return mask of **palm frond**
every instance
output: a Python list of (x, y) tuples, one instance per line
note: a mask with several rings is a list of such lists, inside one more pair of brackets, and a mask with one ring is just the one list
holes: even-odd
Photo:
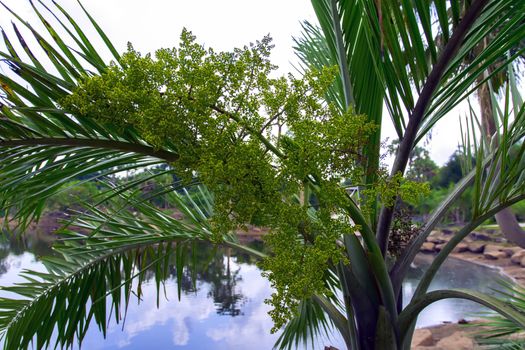
[[(489, 349), (521, 349), (525, 343), (523, 336), (523, 328), (514, 322), (500, 315), (487, 313), (481, 315), (483, 320), (483, 330), (475, 333), (476, 341)], [(505, 281), (500, 281), (499, 296), (512, 306), (519, 310), (525, 310), (525, 289), (518, 284)]]
[[(294, 37), (294, 46), (295, 52), (300, 61), (298, 70), (303, 73), (310, 67), (321, 70), (324, 67), (336, 66), (339, 63), (330, 50), (326, 39), (320, 28), (306, 21), (302, 25), (302, 32), (300, 37)], [(344, 94), (344, 90), (341, 78), (339, 76), (327, 92), (327, 101), (334, 104), (343, 112), (346, 108)]]
[[(525, 20), (524, 14), (525, 6), (522, 2), (508, 1), (501, 2), (490, 1), (465, 38), (464, 43), (455, 58), (444, 73), (442, 86), (433, 97), (432, 103), (429, 107), (426, 119), (419, 132), (418, 138), (423, 137), (437, 121), (458, 104), (474, 92), (482, 84), (488, 81), (495, 75), (503, 71), (522, 54), (525, 48), (521, 47), (511, 55), (507, 55), (511, 50), (519, 46), (525, 34), (525, 29), (520, 25), (515, 25)], [(493, 37), (487, 47), (473, 59), (469, 59), (476, 48), (490, 33), (492, 33)], [(484, 72), (490, 72), (483, 80), (478, 79)], [(489, 70), (497, 62), (497, 68)]]
[[(207, 223), (210, 207), (199, 205), (187, 194), (172, 193), (178, 209), (185, 213), (184, 219), (177, 220), (150, 204), (135, 193), (129, 191), (120, 195), (121, 201), (112, 209), (106, 205), (103, 211), (92, 206), (88, 212), (74, 220), (70, 229), (60, 231), (61, 243), (54, 246), (58, 256), (42, 258), (48, 272), (24, 271), (23, 276), (27, 281), (1, 289), (18, 295), (18, 299), (5, 297), (0, 300), (0, 333), (5, 339), (5, 349), (27, 348), (33, 340), (38, 348), (57, 345), (66, 348), (82, 340), (92, 319), (105, 336), (109, 316), (113, 312), (115, 322), (119, 323), (134, 293), (139, 299), (146, 270), (153, 271), (158, 294), (163, 281), (167, 278), (170, 265), (175, 265), (179, 276), (182, 271), (192, 260), (193, 244), (198, 241), (209, 241), (211, 232)], [(108, 310), (106, 298), (110, 298), (112, 312)], [(203, 195), (209, 195), (203, 188)]]
[(504, 100), (505, 109), (500, 112), (500, 130), (491, 140), (487, 139), (478, 118), (471, 109), (471, 113), (464, 124), (463, 145), (462, 144), (464, 170), (468, 172), (449, 194), (446, 198), (435, 210), (416, 238), (412, 242), (390, 270), (397, 296), (409, 266), (427, 237), (450, 207), (468, 187), (473, 189), (472, 216), (469, 221), (442, 251), (436, 258), (418, 286), (417, 294), (425, 291), (438, 268), (446, 257), (461, 240), (485, 220), (499, 211), (522, 199), (525, 192), (525, 185), (523, 173), (525, 169), (525, 147), (523, 143), (525, 129), (525, 106), (522, 102), (518, 109), (511, 110), (509, 106), (513, 100), (521, 100), (519, 94), (514, 97), (510, 95), (510, 90), (518, 91), (509, 88)]
[[(320, 30), (306, 23), (302, 38), (296, 40), (298, 56), (306, 67), (317, 67), (324, 62), (331, 65), (338, 64), (340, 68), (339, 78), (334, 87), (330, 92), (332, 99), (339, 99), (336, 104), (345, 110), (349, 104), (359, 113), (364, 114), (378, 127), (364, 147), (363, 153), (367, 155), (363, 165), (365, 172), (364, 183), (369, 184), (375, 183), (379, 164), (380, 132), (382, 121), (382, 104), (384, 96), (384, 88), (377, 69), (380, 64), (381, 50), (379, 37), (370, 33), (378, 33), (377, 15), (370, 2), (361, 2), (326, 0), (314, 0), (312, 4), (320, 24)], [(374, 205), (368, 219), (374, 229), (376, 220), (375, 206)], [(345, 65), (349, 71), (344, 71)]]
[(274, 347), (280, 349), (288, 349), (288, 350), (300, 348), (301, 346), (314, 348), (320, 345), (316, 342), (323, 337), (329, 339), (333, 328), (333, 322), (328, 318), (320, 305), (316, 303), (315, 299), (311, 298), (300, 302), (296, 316), (285, 326)]
[[(485, 220), (505, 208), (525, 198), (525, 148), (523, 141), (525, 134), (525, 104), (521, 104), (519, 111), (513, 111), (513, 120), (510, 116), (510, 110), (506, 108), (506, 114), (502, 117), (501, 134), (495, 136), (492, 145), (483, 147), (483, 141), (463, 146), (475, 150), (466, 154), (476, 154), (476, 166), (470, 173), (475, 174), (472, 180), (474, 196), (472, 218), (445, 246), (437, 256), (423, 277), (413, 298), (416, 298), (427, 290), (430, 282), (442, 263), (455, 246), (473, 230)], [(472, 137), (484, 137), (482, 132), (469, 130)], [(517, 148), (517, 152), (508, 152), (512, 147)], [(506, 100), (510, 101), (510, 97), (507, 93)], [(473, 128), (477, 125), (470, 125), (469, 128)]]
[(399, 326), (401, 333), (406, 336), (410, 334), (407, 330), (414, 324), (417, 317), (420, 312), (429, 305), (440, 300), (450, 298), (456, 298), (468, 300), (478, 303), (497, 312), (514, 323), (522, 328), (525, 327), (525, 313), (523, 309), (518, 309), (513, 305), (508, 303), (507, 298), (497, 297), (474, 291), (458, 289), (451, 289), (449, 290), (437, 290), (419, 296), (408, 304), (405, 309), (401, 312)]
[[(73, 116), (60, 109), (61, 99), (68, 95), (83, 78), (92, 75), (91, 70), (93, 66), (100, 72), (104, 72), (107, 66), (82, 30), (70, 16), (55, 2), (53, 8), (42, 3), (43, 9), (39, 10), (35, 3), (31, 2), (34, 10), (53, 40), (49, 41), (28, 23), (2, 3), (8, 10), (28, 31), (37, 44), (35, 48), (29, 48), (27, 43), (31, 41), (24, 37), (17, 25), (13, 24), (15, 39), (2, 30), (6, 52), (0, 51), (3, 61), (12, 72), (13, 76), (0, 73), (0, 89), (3, 93), (0, 114), (0, 157), (2, 165), (0, 172), (0, 202), (3, 208), (16, 210), (15, 219), (22, 229), (34, 218), (38, 218), (45, 199), (58, 192), (63, 184), (80, 176), (103, 176), (125, 170), (136, 169), (177, 160), (177, 155), (167, 144), (164, 150), (155, 149), (149, 145), (131, 128), (123, 130), (107, 124), (102, 124), (92, 119)], [(120, 59), (113, 46), (93, 19), (87, 15), (96, 31), (116, 60)], [(55, 65), (57, 76), (45, 69), (41, 57), (46, 57)], [(31, 63), (23, 62), (16, 50), (16, 46), (21, 47), (30, 58)], [(59, 27), (66, 30), (65, 37), (58, 35)], [(78, 49), (72, 49), (67, 41), (73, 41)], [(81, 61), (88, 63), (82, 66)]]

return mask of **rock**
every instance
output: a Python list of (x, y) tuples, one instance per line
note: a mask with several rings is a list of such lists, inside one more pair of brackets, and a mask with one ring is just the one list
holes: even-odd
[(464, 252), (468, 250), (468, 244), (464, 243), (460, 243), (453, 249), (453, 253), (460, 253)]
[(469, 234), (469, 237), (473, 239), (473, 240), (490, 241), (491, 239), (491, 238), (488, 234), (476, 232), (477, 231), (473, 231), (473, 232)]
[(500, 245), (494, 244), (486, 244), (484, 251), (485, 253), (490, 252), (498, 252), (502, 250), (504, 248)]
[(413, 335), (412, 339), (411, 348), (417, 347), (420, 346), (429, 346), (433, 345), (434, 341), (433, 337), (432, 336), (432, 332), (428, 329), (416, 329)]
[(520, 265), (523, 267), (525, 267), (525, 254), (520, 261)]
[(455, 231), (447, 229), (442, 229), (442, 233), (445, 235), (451, 235), (455, 233)]
[(521, 250), (523, 250), (519, 247), (502, 247), (501, 250), (502, 251), (506, 253), (507, 257), (512, 257), (514, 254), (515, 253)]
[(445, 243), (448, 241), (440, 237), (433, 237), (431, 236), (427, 238), (428, 243), (429, 242), (431, 242), (435, 244), (440, 244)]
[(420, 251), (424, 253), (431, 253), (435, 252), (435, 244), (431, 242), (426, 242), (422, 244)]
[(511, 262), (515, 264), (520, 264), (523, 257), (525, 257), (525, 250), (522, 249), (514, 253), (511, 257)]
[(486, 252), (485, 250), (484, 254), (483, 254), (486, 259), (491, 260), (495, 260), (505, 258), (507, 257), (507, 254), (505, 252), (499, 251), (492, 251)]
[(474, 341), (463, 332), (459, 331), (453, 333), (453, 334), (438, 341), (436, 345), (437, 348), (445, 350), (470, 350), (474, 348)]
[(468, 251), (469, 251), (473, 253), (483, 253), (486, 245), (485, 243), (477, 242), (472, 242), (468, 244)]
[(446, 244), (447, 243), (444, 243), (440, 244), (436, 244), (434, 249), (435, 249), (436, 252), (440, 252)]

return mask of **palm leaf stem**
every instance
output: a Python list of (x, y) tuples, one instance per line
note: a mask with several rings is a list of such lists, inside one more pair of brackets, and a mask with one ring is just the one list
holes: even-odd
[(442, 299), (454, 298), (465, 299), (473, 301), (494, 310), (508, 319), (525, 328), (525, 315), (514, 307), (503, 301), (493, 296), (478, 292), (469, 290), (454, 289), (448, 290), (437, 290), (425, 294), (412, 301), (403, 311), (400, 315), (399, 322), (399, 326), (403, 334), (408, 335), (408, 330), (415, 321), (422, 310), (431, 304)]
[[(414, 145), (418, 130), (423, 120), (426, 111), (432, 100), (432, 96), (438, 87), (442, 77), (451, 61), (455, 58), (455, 54), (460, 48), (465, 37), (489, 1), (490, 0), (477, 0), (471, 5), (453, 34), (449, 41), (444, 48), (439, 60), (437, 61), (427, 79), (410, 117), (403, 138), (400, 143), (392, 169), (391, 176), (405, 171), (411, 151)], [(380, 212), (377, 229), (377, 239), (383, 256), (387, 250), (390, 227), (393, 216), (393, 207), (389, 207), (383, 206)]]
[[(461, 229), (458, 233), (456, 233), (437, 255), (419, 283), (411, 301), (402, 313), (403, 314), (408, 307), (422, 298), (428, 289), (432, 280), (443, 263), (448, 257), (454, 248), (473, 230), (486, 220), (503, 209), (508, 207), (513, 204), (525, 199), (525, 194), (522, 194), (513, 198), (510, 200), (494, 207), (483, 215), (472, 221)], [(413, 319), (409, 329), (405, 329), (405, 338), (410, 339), (415, 328), (415, 323), (416, 319)], [(408, 342), (403, 342), (405, 347), (409, 346)], [(401, 314), (400, 317), (400, 324), (406, 321), (401, 321)]]
[(337, 7), (337, 0), (331, 0), (330, 6), (333, 19), (333, 27), (337, 52), (337, 56), (340, 74), (343, 85), (343, 88), (345, 100), (345, 106), (347, 110), (350, 105), (354, 105), (354, 100), (350, 78), (348, 69), (347, 58), (340, 25), (340, 19)]
[(428, 269), (425, 273), (420, 281), (412, 299), (414, 300), (426, 292), (432, 280), (442, 264), (451, 253), (452, 251), (469, 233), (486, 220), (494, 215), (503, 209), (508, 207), (524, 199), (525, 199), (525, 194), (520, 194), (508, 200), (493, 207), (485, 213), (469, 223), (456, 233), (437, 255)]
[(157, 150), (150, 146), (143, 145), (113, 140), (90, 139), (78, 138), (28, 138), (26, 139), (4, 140), (0, 141), (0, 148), (5, 147), (30, 146), (42, 145), (43, 146), (64, 146), (83, 147), (108, 149), (120, 151), (131, 152), (151, 156), (171, 162), (175, 162), (179, 159), (179, 155), (165, 150)]
[(232, 241), (225, 240), (221, 242), (221, 245), (239, 250), (252, 256), (260, 259), (268, 257), (267, 256), (267, 255), (259, 251), (243, 245)]
[[(392, 319), (392, 324), (394, 324), (397, 317), (396, 304), (396, 300), (393, 287), (379, 246), (374, 238), (374, 234), (367, 223), (362, 213), (358, 208), (353, 199), (347, 196), (348, 204), (346, 208), (351, 217), (360, 228), (362, 238), (367, 248), (366, 258), (355, 255), (364, 252), (363, 248), (359, 242), (355, 243), (351, 242), (347, 245), (347, 253), (350, 259), (360, 259), (364, 266), (369, 265), (372, 272), (375, 278), (376, 285), (380, 294), (382, 302)], [(352, 252), (349, 248), (356, 249)], [(347, 236), (344, 241), (347, 242)]]

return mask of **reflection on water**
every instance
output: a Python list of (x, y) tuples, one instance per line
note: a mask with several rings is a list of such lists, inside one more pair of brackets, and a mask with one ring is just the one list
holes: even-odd
[[(161, 298), (159, 308), (156, 304), (156, 288), (153, 281), (142, 286), (144, 293), (140, 305), (134, 304), (130, 305), (126, 317), (124, 328), (114, 325), (109, 328), (107, 339), (104, 339), (95, 327), (91, 327), (82, 346), (86, 349), (144, 349), (153, 344), (155, 348), (162, 349), (176, 348), (181, 349), (270, 349), (277, 338), (267, 333), (273, 324), (267, 316), (268, 307), (260, 301), (268, 296), (269, 287), (266, 281), (260, 277), (256, 266), (236, 263), (231, 257), (229, 269), (244, 277), (236, 282), (233, 295), (228, 293), (229, 288), (225, 281), (225, 276), (214, 272), (212, 281), (198, 280), (195, 286), (191, 287), (192, 291), (183, 292), (179, 302), (176, 283), (172, 277), (166, 284), (165, 298)], [(243, 309), (242, 312), (234, 311), (235, 317), (227, 316), (229, 311)], [(237, 295), (242, 295), (243, 303), (235, 302)]]
[[(175, 266), (170, 266), (170, 273), (160, 293), (159, 304), (157, 308), (157, 289), (153, 272), (146, 272), (146, 282), (143, 283), (141, 301), (132, 300), (125, 314), (125, 322), (118, 325), (112, 320), (109, 325), (106, 340), (93, 323), (82, 342), (82, 349), (143, 349), (153, 347), (157, 349), (271, 349), (280, 334), (269, 334), (273, 324), (268, 314), (270, 307), (263, 302), (273, 292), (267, 280), (261, 277), (260, 271), (249, 256), (227, 249), (213, 249), (206, 245), (199, 245), (195, 251), (194, 269), (184, 268), (179, 275), (181, 283), (180, 298), (177, 282), (177, 270)], [(4, 273), (0, 273), (0, 285), (10, 285), (22, 280), (17, 274), (24, 268), (42, 270), (43, 266), (34, 257), (50, 253), (43, 250), (34, 250), (38, 245), (33, 242), (25, 242), (25, 246), (13, 240), (0, 245), (0, 266), (4, 267)], [(339, 348), (345, 347), (343, 341), (335, 337), (329, 340), (319, 340), (315, 348), (324, 348), (324, 345), (333, 345)]]
[[(29, 269), (39, 271), (44, 271), (45, 269), (36, 257), (53, 254), (49, 244), (35, 236), (25, 238), (3, 234), (0, 238), (0, 286), (10, 285), (25, 280), (18, 276), (25, 269)], [(5, 291), (0, 295), (8, 295)]]
[[(178, 273), (175, 266), (170, 267), (170, 274), (160, 295), (159, 304), (157, 309), (157, 290), (153, 273), (149, 273), (150, 279), (142, 285), (143, 294), (140, 301), (132, 301), (125, 315), (125, 324), (117, 325), (111, 320), (106, 340), (95, 325), (89, 329), (83, 343), (83, 349), (143, 349), (152, 346), (159, 349), (271, 349), (279, 335), (268, 332), (272, 327), (272, 321), (268, 315), (269, 307), (263, 302), (272, 292), (267, 280), (260, 276), (260, 271), (249, 257), (231, 250), (218, 250), (202, 245), (197, 247), (194, 269), (183, 269), (179, 275), (181, 283), (180, 298), (176, 281)], [(15, 239), (7, 240), (0, 244), (0, 285), (10, 285), (21, 280), (18, 276), (22, 269), (44, 269), (35, 257), (50, 254), (49, 245), (33, 237), (23, 242)], [(495, 270), (469, 264), (455, 260), (449, 260), (432, 284), (430, 289), (457, 288), (468, 288), (485, 292), (497, 286), (494, 280), (500, 277)], [(444, 300), (432, 305), (422, 313), (418, 320), (418, 327), (449, 321), (456, 321), (481, 310), (476, 304), (457, 300)], [(405, 305), (416, 288), (416, 283), (431, 260), (432, 256), (421, 256), (416, 261), (417, 268), (413, 269), (403, 287)], [(328, 345), (344, 348), (342, 340), (336, 335), (329, 340), (319, 340), (318, 348)]]
[[(456, 259), (447, 259), (436, 275), (429, 288), (431, 290), (454, 288), (461, 288), (473, 290), (490, 294), (494, 294), (494, 289), (500, 288), (498, 281), (503, 279), (503, 276), (495, 269), (466, 262)], [(471, 319), (481, 312), (485, 312), (489, 310), (471, 301), (456, 299), (446, 299), (432, 304), (421, 313), (418, 318), (417, 327), (423, 327), (433, 325), (444, 322), (456, 322), (462, 318)], [(426, 269), (432, 261), (433, 255), (421, 255), (416, 258), (415, 263), (416, 267), (410, 271), (408, 277), (403, 284), (403, 300), (405, 306), (417, 288), (417, 284)]]

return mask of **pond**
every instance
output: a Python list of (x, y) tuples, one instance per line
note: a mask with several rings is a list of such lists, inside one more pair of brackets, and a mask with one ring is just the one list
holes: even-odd
[[(250, 257), (230, 251), (220, 251), (203, 246), (206, 256), (195, 272), (196, 283), (192, 282), (192, 272), (184, 271), (181, 297), (179, 302), (175, 268), (166, 282), (165, 291), (161, 292), (160, 304), (157, 309), (157, 290), (153, 279), (143, 285), (143, 297), (139, 303), (136, 298), (131, 302), (127, 312), (124, 325), (110, 322), (106, 340), (95, 325), (90, 328), (82, 345), (83, 349), (144, 349), (153, 344), (160, 349), (271, 349), (280, 334), (269, 334), (273, 323), (267, 313), (270, 307), (263, 302), (273, 292), (267, 280), (260, 276), (260, 271)], [(501, 277), (496, 270), (449, 258), (431, 286), (431, 290), (454, 287), (488, 291), (492, 288), (497, 288), (496, 280)], [(47, 243), (32, 239), (23, 246), (15, 239), (0, 244), (0, 285), (10, 285), (20, 280), (18, 273), (23, 269), (44, 269), (35, 256), (50, 254)], [(458, 300), (445, 300), (434, 304), (422, 313), (418, 320), (418, 328), (468, 317), (483, 310), (475, 303)], [(431, 260), (432, 256), (420, 256), (403, 287), (405, 304), (416, 287), (416, 283)], [(315, 348), (331, 345), (343, 349), (344, 345), (338, 334), (334, 334), (330, 339), (318, 339)]]

